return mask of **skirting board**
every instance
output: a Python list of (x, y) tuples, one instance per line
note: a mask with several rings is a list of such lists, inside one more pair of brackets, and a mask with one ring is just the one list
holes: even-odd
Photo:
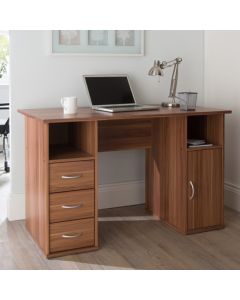
[(99, 209), (111, 208), (116, 207), (124, 206), (141, 204), (145, 202), (145, 186), (144, 181), (132, 181), (130, 182), (125, 182), (113, 184), (100, 185), (99, 188)]
[[(145, 202), (145, 185), (143, 180), (141, 181), (136, 181), (124, 182), (111, 184), (99, 185), (99, 209), (118, 207), (123, 206), (127, 206), (141, 204)], [(7, 212), (8, 210), (8, 217), (9, 221), (25, 219), (25, 198), (24, 194), (11, 194), (10, 199), (9, 197)]]
[(237, 211), (240, 211), (240, 187), (236, 185), (226, 181), (225, 182), (224, 188), (225, 192), (225, 205)]

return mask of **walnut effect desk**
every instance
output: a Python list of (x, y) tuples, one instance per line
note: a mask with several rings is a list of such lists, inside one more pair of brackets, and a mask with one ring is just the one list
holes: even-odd
[[(183, 234), (188, 234), (223, 228), (224, 224), (224, 196), (223, 192), (224, 174), (224, 115), (232, 111), (197, 107), (196, 111), (181, 111), (177, 108), (173, 109), (163, 108), (157, 111), (127, 112), (114, 114), (94, 111), (90, 108), (80, 108), (76, 115), (64, 116), (61, 109), (41, 109), (19, 110), (25, 117), (25, 137), (26, 153), (25, 160), (26, 192), (26, 225), (29, 232), (47, 257), (53, 257), (97, 249), (99, 244), (98, 231), (98, 152), (140, 148), (144, 148), (146, 153), (146, 209), (159, 219), (169, 225), (177, 231)], [(187, 138), (205, 139), (214, 146), (209, 147), (187, 148)]]

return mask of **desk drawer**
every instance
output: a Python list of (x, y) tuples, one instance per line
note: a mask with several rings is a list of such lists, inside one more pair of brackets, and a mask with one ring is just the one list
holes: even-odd
[(58, 163), (50, 164), (50, 193), (57, 192), (73, 190), (85, 189), (89, 189), (94, 187), (94, 163), (93, 159), (88, 161), (72, 162), (62, 163)]
[(79, 219), (84, 218), (94, 217), (94, 189), (88, 190), (74, 191), (58, 193), (50, 194), (50, 223)]
[(89, 218), (91, 219), (87, 219), (72, 221), (56, 223), (50, 225), (50, 252), (55, 252), (74, 249), (85, 247), (89, 247), (94, 245), (94, 218)]

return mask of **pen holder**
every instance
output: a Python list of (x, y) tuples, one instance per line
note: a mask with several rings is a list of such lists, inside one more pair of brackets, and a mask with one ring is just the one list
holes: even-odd
[(182, 92), (178, 93), (179, 97), (177, 97), (180, 101), (180, 109), (186, 111), (194, 111), (196, 109), (197, 97), (197, 93), (195, 92)]

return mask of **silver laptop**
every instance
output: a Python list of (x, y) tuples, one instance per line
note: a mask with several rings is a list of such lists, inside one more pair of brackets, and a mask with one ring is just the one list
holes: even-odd
[(92, 109), (108, 112), (119, 112), (134, 111), (153, 110), (157, 110), (160, 108), (158, 106), (144, 105), (139, 105), (137, 104), (130, 86), (129, 81), (127, 75), (83, 75), (84, 79), (92, 104)]

